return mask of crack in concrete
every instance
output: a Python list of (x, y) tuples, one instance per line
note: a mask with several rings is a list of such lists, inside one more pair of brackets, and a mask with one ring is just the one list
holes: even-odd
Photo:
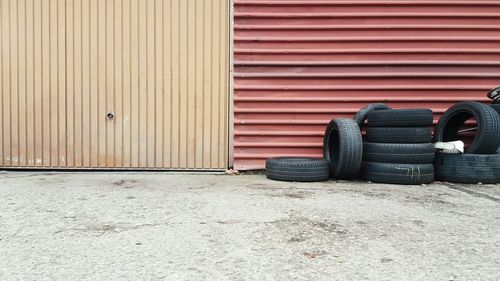
[(451, 189), (452, 189), (466, 193), (475, 197), (482, 198), (489, 200), (496, 203), (500, 203), (500, 198), (498, 198), (479, 192), (471, 190), (461, 186), (450, 183), (441, 183), (445, 186)]

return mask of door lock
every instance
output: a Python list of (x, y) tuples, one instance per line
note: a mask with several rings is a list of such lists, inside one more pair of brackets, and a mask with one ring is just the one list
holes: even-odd
[(115, 115), (114, 112), (110, 112), (112, 111), (109, 112), (106, 114), (107, 118), (111, 120), (114, 119)]

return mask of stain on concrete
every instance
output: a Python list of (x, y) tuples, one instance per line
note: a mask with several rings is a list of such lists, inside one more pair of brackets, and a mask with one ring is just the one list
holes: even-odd
[(138, 181), (136, 180), (120, 180), (112, 183), (115, 186), (123, 187), (128, 189), (129, 188), (134, 188)]

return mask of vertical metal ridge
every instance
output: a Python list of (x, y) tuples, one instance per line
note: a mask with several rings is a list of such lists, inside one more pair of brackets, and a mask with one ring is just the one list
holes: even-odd
[(154, 97), (155, 93), (154, 89), (155, 83), (155, 67), (154, 69), (155, 61), (155, 49), (154, 51), (156, 34), (155, 35), (154, 0), (146, 0), (145, 5), (146, 23), (145, 21), (146, 33), (146, 89), (145, 93), (146, 97), (146, 166), (149, 168), (154, 168), (156, 155), (155, 150), (155, 112)]
[[(214, 91), (214, 83), (212, 82), (210, 85), (210, 101), (211, 105), (210, 110), (210, 143), (211, 143), (210, 147), (213, 147), (215, 144), (215, 139), (213, 134), (214, 126), (214, 101), (215, 103), (214, 95), (217, 91)], [(214, 24), (212, 20), (210, 23), (210, 62), (212, 66), (214, 63), (214, 52), (215, 52), (213, 36), (214, 34)], [(214, 156), (216, 152), (213, 150), (211, 150), (210, 155), (210, 166), (214, 166)], [(210, 18), (214, 18), (214, 4), (210, 8)], [(211, 79), (209, 80), (214, 81), (214, 72), (211, 70), (210, 75)]]
[(19, 121), (19, 106), (18, 77), (19, 71), (18, 66), (19, 66), (18, 31), (18, 1), (11, 3), (10, 32), (11, 35), (10, 40), (11, 56), (10, 77), (10, 105), (11, 109), (10, 126), (11, 144), (10, 151), (11, 155), (10, 160), (13, 167), (19, 166), (19, 144), (19, 133), (19, 126), (16, 125)]
[[(47, 28), (49, 27), (47, 22), (44, 22), (49, 20), (50, 16), (45, 15), (48, 9), (43, 7), (49, 2), (45, 2), (41, 1), (41, 24), (42, 28), (41, 43), (41, 48), (42, 52), (41, 56), (42, 78), (41, 76), (42, 90), (42, 100), (40, 104), (42, 113), (42, 147), (43, 151), (42, 160), (42, 165), (50, 167), (50, 152), (49, 154), (50, 145), (50, 126), (48, 129), (47, 127), (50, 123), (50, 118), (47, 118), (47, 107), (43, 105), (46, 99), (48, 100), (47, 96), (49, 91), (47, 88), (49, 85), (50, 76), (48, 80), (46, 75), (50, 73), (50, 68), (46, 70), (50, 63), (50, 52), (48, 52), (46, 38), (50, 38), (50, 34)], [(49, 146), (47, 149), (47, 143)]]
[(168, 70), (169, 75), (170, 89), (169, 94), (169, 98), (170, 106), (171, 110), (169, 110), (169, 131), (170, 133), (168, 138), (169, 142), (168, 149), (169, 159), (169, 163), (168, 167), (173, 167), (173, 147), (174, 139), (173, 134), (174, 136), (173, 125), (173, 109), (175, 108), (173, 100), (174, 91), (173, 90), (174, 81), (173, 80), (174, 65), (173, 51), (174, 43), (173, 45), (174, 40), (173, 31), (173, 5), (172, 3), (176, 0), (170, 0), (169, 3), (169, 21), (168, 19), (169, 25), (169, 52), (170, 64), (168, 65), (169, 71)]
[[(66, 70), (64, 73), (65, 79), (65, 88), (64, 92), (65, 98), (65, 131), (64, 140), (66, 144), (66, 149), (65, 153), (66, 161), (66, 166), (70, 167), (74, 167), (74, 122), (73, 124), (74, 118), (74, 74), (73, 51), (74, 40), (73, 9), (73, 0), (65, 1), (64, 18), (66, 34), (65, 47), (65, 66)], [(68, 19), (68, 14), (71, 17)]]
[[(218, 115), (218, 107), (219, 103), (218, 98), (218, 90), (216, 87), (216, 83), (212, 83), (212, 93), (211, 98), (212, 108), (211, 119), (212, 117), (211, 130), (211, 138), (213, 142), (211, 147), (213, 148), (217, 148), (218, 144), (216, 140), (216, 133), (217, 129)], [(215, 40), (212, 40), (211, 48), (212, 50), (212, 63), (218, 71), (217, 63), (220, 58), (217, 55), (217, 49), (216, 42), (217, 40), (216, 35), (218, 33), (217, 29), (214, 24), (212, 24), (211, 33), (211, 37), (212, 39), (216, 38)], [(215, 149), (213, 149), (211, 156), (211, 166), (216, 166), (218, 163), (218, 151)], [(219, 8), (218, 5), (214, 5), (212, 11), (212, 18), (219, 19), (216, 13)], [(217, 81), (218, 79), (217, 71), (212, 71), (212, 81)]]
[(150, 141), (149, 130), (149, 98), (150, 100), (149, 93), (149, 58), (150, 54), (149, 49), (150, 44), (149, 39), (150, 38), (148, 30), (149, 26), (149, 21), (150, 19), (148, 15), (149, 12), (148, 5), (149, 0), (143, 0), (144, 4), (145, 21), (143, 23), (146, 32), (144, 32), (145, 40), (144, 39), (145, 44), (144, 55), (145, 63), (144, 61), (145, 66), (144, 91), (143, 93), (145, 102), (144, 103), (144, 123), (145, 141), (144, 143), (145, 147), (144, 156), (145, 160), (144, 165), (149, 168), (150, 155), (149, 152), (150, 146), (149, 139)]
[[(221, 71), (222, 59), (223, 59), (219, 54), (217, 61), (217, 71), (216, 69), (218, 79), (216, 79), (217, 81), (216, 85), (217, 89), (217, 93), (219, 93), (217, 101), (218, 101), (217, 114), (217, 126), (216, 137), (220, 136), (221, 128), (221, 121), (220, 117), (221, 111), (221, 98), (220, 100), (221, 84), (220, 79), (221, 75)], [(222, 29), (220, 25), (221, 25), (222, 17), (220, 12), (222, 4), (220, 0), (218, 2), (219, 9), (217, 9), (218, 14), (217, 14), (216, 18), (218, 19), (217, 36), (218, 42), (219, 40), (221, 35), (221, 31)], [(220, 142), (218, 142), (217, 145), (216, 149), (217, 153), (217, 160), (216, 162), (218, 166), (221, 160), (220, 153)], [(221, 44), (219, 43), (220, 44), (217, 48), (222, 48)]]
[(30, 152), (32, 147), (30, 144), (30, 137), (29, 139), (31, 123), (33, 119), (30, 115), (30, 97), (30, 89), (29, 87), (31, 79), (30, 78), (30, 73), (29, 42), (30, 37), (28, 36), (31, 25), (31, 20), (28, 16), (28, 10), (29, 0), (24, 0), (24, 22), (25, 26), (24, 31), (24, 45), (25, 43), (24, 52), (24, 57), (25, 71), (24, 75), (25, 101), (24, 107), (25, 115), (25, 128), (24, 132), (25, 136), (25, 155), (24, 166), (31, 166), (30, 159), (34, 159), (33, 158)]
[(202, 90), (202, 99), (203, 103), (202, 110), (202, 126), (203, 128), (202, 133), (203, 137), (202, 142), (202, 168), (210, 168), (210, 149), (206, 149), (210, 147), (210, 138), (208, 137), (210, 133), (210, 116), (209, 112), (210, 104), (210, 100), (206, 98), (208, 98), (208, 89), (207, 76), (210, 71), (206, 69), (210, 66), (207, 62), (210, 56), (210, 51), (208, 40), (211, 26), (206, 22), (210, 15), (207, 16), (209, 9), (212, 5), (205, 5), (205, 1), (202, 1), (203, 5), (203, 33), (203, 56), (202, 69), (203, 67), (202, 76), (203, 85)]
[[(28, 84), (31, 88), (29, 92), (31, 96), (31, 105), (28, 111), (30, 115), (28, 115), (28, 119), (31, 123), (31, 129), (27, 136), (28, 140), (31, 140), (31, 145), (27, 147), (31, 150), (30, 157), (28, 161), (31, 167), (35, 167), (36, 163), (36, 151), (37, 143), (35, 135), (39, 137), (36, 132), (36, 96), (36, 77), (35, 79), (36, 71), (36, 63), (35, 59), (36, 57), (35, 36), (28, 36), (35, 33), (35, 4), (33, 0), (30, 0), (30, 16), (27, 16), (31, 24), (28, 25), (30, 29), (26, 36), (32, 41), (27, 46), (32, 48), (29, 53), (30, 54), (30, 58), (28, 63), (31, 65), (30, 72), (29, 71), (31, 80)], [(30, 164), (30, 160), (32, 161)], [(0, 125), (1, 127), (1, 120)]]
[(4, 149), (4, 145), (5, 141), (4, 140), (5, 136), (4, 131), (4, 123), (3, 125), (4, 119), (4, 98), (5, 91), (4, 87), (5, 83), (4, 74), (5, 60), (4, 56), (8, 53), (4, 49), (4, 44), (7, 40), (4, 38), (6, 33), (4, 30), (5, 25), (4, 21), (5, 17), (4, 12), (4, 5), (3, 0), (0, 0), (0, 60), (0, 119), (1, 117), (0, 124), (0, 163), (2, 166), (6, 166), (4, 159), (5, 158)]
[(138, 65), (139, 51), (138, 46), (139, 42), (138, 35), (138, 0), (130, 0), (130, 26), (131, 30), (130, 35), (130, 82), (131, 80), (130, 89), (130, 98), (129, 102), (130, 112), (130, 134), (137, 137), (135, 138), (131, 138), (130, 146), (131, 166), (139, 166), (138, 138), (139, 133), (137, 119), (138, 114), (137, 113), (138, 103), (136, 97), (139, 89), (138, 76)]
[(179, 40), (180, 44), (179, 51), (179, 101), (180, 105), (179, 110), (179, 128), (179, 139), (178, 137), (179, 145), (179, 162), (178, 166), (182, 167), (186, 165), (187, 150), (187, 146), (186, 142), (187, 138), (187, 132), (185, 128), (186, 121), (185, 118), (186, 117), (185, 108), (187, 90), (185, 81), (187, 73), (187, 65), (188, 67), (187, 57), (182, 55), (182, 50), (187, 50), (187, 38), (188, 40), (187, 32), (182, 28), (187, 26), (187, 8), (182, 9), (183, 3), (187, 5), (187, 1), (180, 0), (179, 7), (179, 16), (178, 20), (179, 28)]
[(103, 156), (104, 160), (103, 167), (114, 167), (114, 158), (112, 146), (113, 146), (114, 131), (115, 125), (114, 125), (116, 118), (110, 119), (107, 117), (107, 113), (113, 111), (114, 104), (113, 99), (114, 90), (113, 79), (113, 69), (112, 69), (114, 62), (113, 58), (114, 54), (113, 45), (114, 40), (113, 36), (113, 18), (112, 14), (114, 9), (114, 1), (112, 0), (105, 1), (104, 10), (105, 17), (104, 26), (105, 46), (104, 50), (105, 54), (104, 73), (105, 80), (104, 85), (105, 90), (104, 97), (104, 110), (99, 112), (99, 118), (105, 126), (104, 127), (105, 131), (103, 139), (103, 143), (104, 151)]
[[(231, 63), (227, 54), (231, 52), (230, 48), (231, 44), (230, 41), (231, 39), (224, 40), (224, 47), (223, 52), (224, 62), (221, 68), (221, 73), (224, 78), (221, 82), (223, 86), (222, 92), (229, 93), (224, 96), (224, 105), (223, 110), (221, 114), (221, 120), (223, 120), (223, 129), (220, 134), (219, 138), (227, 138), (229, 131), (229, 123), (232, 118), (225, 118), (226, 115), (229, 115), (229, 104), (231, 92), (229, 88), (230, 82), (230, 70), (231, 68), (229, 64)], [(229, 28), (230, 23), (228, 18), (231, 14), (229, 1), (224, 1), (224, 14), (220, 16), (223, 21), (222, 26), (223, 34), (229, 34), (223, 37), (225, 38), (231, 38)], [(229, 150), (228, 148), (230, 141), (224, 141), (221, 146), (221, 150), (219, 152), (222, 158), (220, 165), (228, 165)]]
[(106, 71), (107, 57), (107, 41), (106, 26), (107, 20), (106, 7), (107, 1), (97, 0), (97, 18), (98, 18), (96, 31), (97, 35), (97, 52), (96, 56), (97, 60), (97, 89), (95, 104), (94, 118), (95, 122), (92, 124), (97, 124), (97, 138), (96, 142), (97, 146), (97, 159), (96, 167), (103, 168), (106, 166), (106, 139), (107, 133), (106, 131), (107, 123), (105, 119), (101, 118), (104, 114), (105, 116), (107, 95), (106, 83), (107, 79)]
[(131, 98), (132, 82), (131, 75), (132, 71), (131, 66), (131, 30), (132, 26), (131, 13), (131, 0), (125, 0), (123, 7), (123, 19), (128, 18), (128, 23), (124, 20), (123, 36), (124, 44), (123, 55), (124, 79), (123, 114), (123, 145), (124, 149), (123, 158), (123, 167), (131, 167), (132, 163), (132, 143), (130, 138), (125, 136), (130, 135), (132, 127), (131, 124)]
[(194, 116), (195, 112), (195, 101), (196, 97), (194, 93), (195, 89), (196, 69), (196, 50), (195, 46), (196, 42), (196, 8), (191, 6), (195, 0), (187, 0), (188, 4), (187, 14), (188, 46), (188, 53), (187, 80), (187, 85), (188, 93), (187, 91), (186, 116), (187, 124), (186, 128), (187, 132), (187, 148), (186, 165), (192, 167), (195, 165), (194, 160), (195, 155), (194, 154), (195, 138), (194, 134), (195, 128)]
[(161, 10), (158, 5), (156, 0), (152, 0), (153, 4), (153, 31), (154, 37), (153, 50), (153, 78), (154, 82), (153, 89), (153, 106), (154, 110), (153, 121), (154, 122), (153, 131), (154, 141), (153, 139), (154, 147), (153, 145), (154, 154), (153, 167), (157, 168), (162, 166), (158, 164), (162, 162), (163, 152), (161, 145), (159, 148), (159, 144), (162, 140), (157, 137), (162, 134), (158, 131), (158, 122), (164, 118), (158, 111), (159, 98), (158, 95), (159, 91), (161, 93), (158, 86), (159, 82), (158, 76), (162, 76), (161, 68), (159, 68), (160, 63), (157, 61), (162, 57), (158, 57), (158, 51), (162, 49), (159, 45), (162, 39), (162, 35), (161, 24), (159, 24), (158, 11), (162, 11)]
[[(205, 114), (206, 100), (206, 95), (205, 76), (206, 68), (205, 70), (206, 65), (205, 60), (206, 62), (206, 47), (201, 51), (202, 56), (201, 67), (201, 79), (202, 83), (201, 88), (201, 129), (200, 127), (202, 138), (199, 145), (201, 146), (200, 165), (203, 168), (207, 168), (205, 151), (208, 150), (205, 148), (206, 142), (206, 136), (205, 138), (206, 130)], [(202, 25), (201, 31), (202, 35), (201, 38), (203, 46), (206, 46), (206, 6), (204, 0), (201, 5), (202, 5), (201, 9), (202, 21), (201, 19)]]
[(175, 78), (177, 89), (173, 91), (176, 95), (177, 100), (176, 113), (176, 118), (177, 122), (176, 126), (175, 145), (174, 147), (176, 152), (176, 163), (173, 167), (177, 168), (181, 166), (181, 148), (182, 150), (181, 141), (181, 98), (180, 94), (181, 90), (181, 83), (180, 81), (182, 73), (182, 69), (181, 67), (182, 63), (180, 54), (181, 46), (181, 10), (181, 4), (182, 0), (176, 0), (177, 13), (174, 13), (174, 16), (176, 16), (176, 20), (174, 21), (177, 26), (176, 35), (176, 42), (178, 42), (176, 51), (177, 52), (175, 57), (177, 61), (176, 60), (177, 77)]
[(36, 137), (34, 153), (35, 156), (34, 161), (34, 166), (38, 167), (43, 165), (43, 113), (41, 108), (43, 91), (42, 80), (42, 53), (43, 55), (42, 46), (42, 17), (41, 4), (39, 1), (35, 1), (33, 6), (34, 14), (34, 27), (38, 27), (34, 31), (34, 96), (34, 113), (35, 118), (34, 127), (34, 137)]
[[(161, 51), (160, 53), (163, 58), (161, 61), (161, 95), (162, 99), (159, 103), (159, 106), (164, 109), (171, 109), (171, 99), (172, 93), (170, 76), (171, 78), (171, 13), (172, 1), (165, 2), (161, 0), (162, 6), (159, 10), (163, 16), (161, 18)], [(171, 132), (171, 118), (170, 118), (172, 110), (161, 110), (161, 123), (159, 127), (160, 128), (161, 138), (162, 159), (161, 163), (162, 167), (171, 166), (171, 134), (167, 136), (167, 132)], [(166, 42), (167, 34), (169, 36)]]
[(75, 14), (75, 0), (70, 0), (66, 5), (66, 20), (67, 30), (70, 30), (67, 44), (66, 42), (67, 56), (67, 68), (70, 73), (66, 72), (67, 82), (66, 86), (67, 90), (67, 119), (67, 131), (66, 129), (68, 143), (67, 162), (69, 167), (76, 167), (76, 152), (75, 129), (76, 125), (75, 118), (76, 113), (75, 92), (75, 32), (75, 27), (74, 22)]
[(180, 47), (179, 32), (179, 26), (178, 22), (179, 18), (179, 9), (180, 5), (179, 0), (172, 0), (173, 3), (171, 13), (171, 27), (172, 33), (171, 40), (172, 52), (171, 58), (172, 60), (171, 70), (172, 84), (172, 89), (171, 93), (172, 97), (172, 111), (171, 116), (172, 130), (171, 139), (172, 163), (172, 167), (179, 167), (179, 155), (180, 149), (178, 141), (180, 132), (179, 131), (179, 109), (180, 102), (178, 96), (180, 68), (179, 63), (179, 58), (178, 51)]
[(58, 60), (58, 88), (59, 92), (58, 121), (59, 121), (58, 128), (59, 128), (58, 135), (58, 150), (62, 150), (62, 156), (59, 157), (59, 167), (68, 167), (67, 158), (67, 147), (68, 143), (66, 138), (67, 132), (67, 120), (68, 122), (67, 113), (67, 76), (66, 78), (67, 70), (67, 49), (66, 45), (68, 40), (67, 38), (66, 11), (66, 0), (58, 0), (58, 23), (62, 25), (59, 32), (60, 35), (58, 45), (60, 50)]
[(192, 166), (196, 168), (198, 167), (197, 156), (197, 142), (196, 142), (198, 135), (197, 136), (198, 124), (197, 115), (198, 113), (197, 94), (199, 84), (195, 82), (199, 79), (198, 72), (198, 48), (196, 47), (199, 44), (198, 39), (198, 8), (195, 1), (193, 17), (194, 15), (194, 22), (193, 29), (194, 27), (193, 38), (194, 41), (193, 46), (195, 47), (194, 54), (194, 68), (192, 72), (194, 82), (193, 85), (194, 90), (193, 101), (191, 108), (193, 108), (193, 115), (192, 113), (193, 124), (192, 137), (193, 141), (192, 154), (191, 153), (192, 159)]
[(115, 119), (113, 147), (113, 166), (124, 167), (123, 158), (124, 153), (123, 150), (123, 138), (124, 116), (123, 93), (123, 48), (123, 1), (119, 0), (114, 2), (113, 16), (114, 15), (113, 23), (114, 41), (115, 39), (114, 48), (115, 46), (114, 55), (113, 75), (114, 91), (113, 95), (114, 97), (115, 111), (117, 115)]
[(118, 72), (116, 68), (116, 52), (117, 54), (116, 45), (117, 40), (116, 36), (118, 33), (115, 26), (116, 20), (116, 1), (114, 0), (112, 2), (112, 13), (111, 24), (112, 36), (110, 36), (112, 40), (112, 48), (111, 46), (112, 54), (111, 58), (113, 62), (111, 67), (111, 73), (110, 75), (111, 79), (110, 83), (112, 87), (112, 105), (111, 109), (115, 114), (113, 122), (113, 126), (109, 130), (112, 135), (112, 139), (110, 140), (111, 148), (107, 149), (111, 152), (112, 158), (110, 159), (108, 158), (108, 162), (112, 162), (111, 167), (120, 166), (116, 164), (117, 157), (116, 150), (118, 146), (116, 140), (116, 135), (117, 127), (119, 126), (118, 122), (118, 118), (116, 114), (121, 111), (116, 110), (120, 108), (116, 102), (116, 83), (117, 79), (116, 74)]
[(47, 148), (48, 162), (50, 167), (54, 167), (58, 165), (53, 161), (57, 161), (57, 156), (55, 157), (53, 155), (59, 153), (55, 150), (53, 154), (54, 146), (54, 114), (57, 109), (54, 106), (54, 97), (57, 93), (57, 91), (54, 87), (54, 69), (58, 63), (54, 63), (54, 52), (57, 57), (57, 46), (54, 46), (54, 37), (58, 35), (57, 25), (54, 29), (54, 21), (53, 4), (54, 0), (48, 0), (48, 69), (49, 69), (47, 82), (48, 86), (47, 97), (48, 95), (48, 109), (47, 113), (48, 121), (48, 150)]
[(147, 90), (147, 23), (146, 25), (147, 12), (145, 6), (146, 2), (142, 0), (138, 2), (139, 7), (138, 8), (139, 42), (138, 65), (139, 79), (138, 102), (139, 106), (138, 111), (139, 129), (139, 133), (138, 137), (140, 141), (138, 144), (139, 165), (143, 167), (147, 166)]
[(26, 157), (27, 146), (26, 131), (27, 126), (26, 113), (26, 100), (27, 96), (26, 89), (26, 27), (25, 8), (26, 4), (25, 0), (18, 1), (17, 10), (17, 18), (18, 48), (18, 57), (17, 62), (18, 66), (17, 70), (18, 98), (17, 106), (18, 116), (18, 120), (17, 125), (19, 145), (18, 150), (18, 166), (27, 166)]
[(91, 82), (93, 73), (92, 69), (93, 67), (95, 72), (95, 65), (93, 65), (92, 49), (93, 47), (94, 41), (91, 35), (92, 25), (90, 21), (93, 0), (86, 1), (84, 0), (80, 0), (82, 5), (81, 22), (81, 44), (80, 48), (81, 64), (81, 89), (80, 93), (81, 105), (81, 140), (82, 144), (81, 147), (82, 167), (90, 168), (92, 165), (92, 160), (91, 151), (93, 141), (91, 138), (91, 129), (89, 125), (91, 122), (91, 92), (93, 86)]
[(81, 50), (82, 44), (82, 5), (81, 0), (72, 0), (71, 20), (72, 28), (72, 59), (72, 75), (71, 79), (72, 83), (71, 95), (72, 99), (72, 122), (72, 136), (71, 136), (73, 148), (72, 154), (73, 162), (73, 167), (83, 167), (82, 152), (82, 136), (81, 132), (82, 126), (81, 122), (82, 116), (82, 98), (81, 94), (82, 90), (82, 71), (81, 73), (82, 54)]

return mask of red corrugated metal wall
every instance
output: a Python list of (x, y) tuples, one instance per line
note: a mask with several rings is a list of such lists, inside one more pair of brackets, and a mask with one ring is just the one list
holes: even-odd
[(322, 135), (327, 122), (334, 117), (350, 117), (366, 104), (373, 102), (386, 102), (395, 108), (433, 108), (437, 118), (453, 103), (464, 100), (486, 100), (485, 93), (492, 87), (500, 84), (500, 1), (337, 1), (247, 0), (234, 0), (234, 161), (236, 169), (263, 169), (265, 159), (273, 156), (292, 155), (322, 157)]

